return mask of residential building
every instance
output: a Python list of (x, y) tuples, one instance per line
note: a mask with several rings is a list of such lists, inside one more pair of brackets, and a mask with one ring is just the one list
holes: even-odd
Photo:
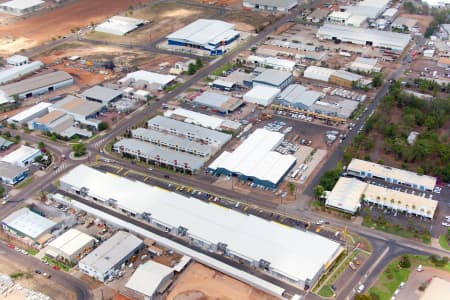
[(55, 259), (59, 259), (62, 258), (70, 262), (78, 262), (84, 255), (94, 248), (95, 239), (91, 236), (76, 229), (70, 229), (64, 233), (48, 244), (46, 255)]
[(298, 0), (243, 0), (243, 4), (244, 8), (246, 8), (254, 10), (258, 10), (274, 12), (282, 12), (286, 13), (287, 12), (298, 5)]
[(218, 20), (198, 19), (192, 23), (172, 33), (167, 36), (168, 45), (173, 46), (179, 46), (200, 49), (207, 51), (211, 55), (223, 55), (229, 48), (230, 44), (231, 44), (240, 37), (240, 33), (234, 29), (235, 25), (233, 24)]
[(436, 184), (437, 178), (425, 175), (420, 175), (410, 171), (404, 170), (382, 165), (371, 162), (353, 158), (347, 168), (347, 172), (351, 175), (365, 179), (374, 177), (385, 181), (391, 183), (409, 186), (415, 189), (430, 191), (433, 191)]
[(99, 281), (104, 282), (111, 277), (114, 271), (120, 268), (122, 264), (128, 264), (132, 256), (137, 254), (144, 246), (143, 241), (130, 233), (122, 231), (118, 231), (110, 238), (103, 243), (93, 251), (79, 261), (78, 266), (80, 271)]
[(0, 183), (6, 184), (9, 185), (14, 185), (18, 183), (27, 177), (28, 177), (28, 169), (23, 167), (21, 167), (8, 163), (9, 162), (0, 161)]

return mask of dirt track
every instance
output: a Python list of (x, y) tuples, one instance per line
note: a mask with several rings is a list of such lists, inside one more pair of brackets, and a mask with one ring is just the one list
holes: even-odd
[(0, 27), (0, 51), (11, 52), (35, 46), (49, 40), (54, 37), (63, 36), (71, 32), (71, 29), (77, 27), (83, 27), (88, 25), (92, 22), (97, 23), (105, 19), (106, 17), (114, 15), (127, 9), (132, 5), (140, 4), (141, 0), (122, 0), (118, 1), (104, 0), (79, 0), (79, 1), (66, 5), (51, 11), (40, 14), (7, 26)]

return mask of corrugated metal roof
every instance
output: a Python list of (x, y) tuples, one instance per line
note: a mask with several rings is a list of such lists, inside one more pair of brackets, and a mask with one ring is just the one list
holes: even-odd
[(45, 87), (70, 80), (74, 80), (71, 75), (63, 71), (58, 71), (32, 77), (15, 83), (13, 83), (6, 85), (0, 86), (0, 90), (2, 90), (9, 96), (18, 95), (16, 94), (21, 94), (41, 88)]

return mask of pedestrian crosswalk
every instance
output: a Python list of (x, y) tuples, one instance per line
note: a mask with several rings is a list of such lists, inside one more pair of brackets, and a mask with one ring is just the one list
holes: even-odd
[(67, 167), (67, 164), (66, 163), (62, 163), (59, 165), (54, 165), (53, 168), (54, 172), (57, 174), (64, 172), (64, 171)]
[(94, 147), (98, 149), (101, 149), (106, 140), (105, 138), (102, 138), (100, 139), (94, 143)]

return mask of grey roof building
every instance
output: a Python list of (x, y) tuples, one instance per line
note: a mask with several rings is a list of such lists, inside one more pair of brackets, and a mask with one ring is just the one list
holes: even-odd
[(158, 131), (168, 132), (170, 134), (183, 136), (192, 139), (200, 141), (207, 144), (213, 145), (217, 147), (221, 147), (225, 144), (230, 140), (232, 136), (228, 134), (205, 128), (195, 125), (171, 119), (166, 117), (160, 116), (156, 116), (148, 121), (147, 122), (147, 126), (152, 129)]
[(278, 88), (282, 90), (285, 88), (292, 82), (293, 78), (292, 74), (289, 72), (271, 69), (266, 69), (256, 77), (252, 81), (254, 86), (257, 85), (264, 85)]
[(10, 185), (14, 185), (21, 181), (28, 176), (28, 169), (24, 167), (20, 167), (10, 163), (2, 161), (0, 161), (0, 182), (3, 183)]
[(107, 105), (111, 102), (120, 99), (123, 92), (121, 91), (97, 85), (84, 91), (81, 95), (84, 99), (92, 101), (99, 102), (106, 106)]
[(320, 27), (316, 34), (317, 38), (353, 43), (355, 44), (386, 48), (399, 52), (402, 52), (409, 43), (411, 38), (410, 35), (401, 33), (389, 32), (372, 29), (360, 28), (342, 25), (332, 24), (327, 23)]
[(6, 95), (11, 96), (17, 95), (21, 99), (28, 97), (44, 94), (55, 90), (61, 88), (69, 86), (73, 84), (73, 77), (69, 74), (63, 71), (56, 71), (22, 80), (17, 82), (1, 86), (0, 88)]
[(205, 158), (162, 147), (157, 146), (147, 142), (136, 139), (123, 139), (113, 145), (113, 150), (126, 156), (144, 160), (149, 163), (166, 166), (172, 168), (194, 173), (201, 168), (206, 160)]
[(303, 86), (299, 84), (291, 84), (278, 96), (275, 102), (282, 105), (289, 106), (304, 110), (310, 110), (310, 107), (317, 101), (324, 97), (324, 94), (319, 92), (308, 90)]
[(298, 0), (243, 0), (243, 6), (249, 8), (257, 10), (273, 11), (286, 12), (298, 5)]
[(184, 138), (158, 131), (142, 128), (139, 128), (132, 130), (132, 137), (144, 141), (149, 142), (154, 144), (172, 149), (177, 151), (186, 152), (195, 155), (206, 157), (210, 156), (212, 152), (211, 146), (206, 145)]
[(244, 100), (234, 98), (228, 95), (211, 92), (207, 91), (200, 95), (195, 98), (193, 102), (202, 105), (206, 106), (221, 113), (226, 114), (232, 112), (244, 104)]
[(81, 260), (78, 265), (80, 271), (98, 280), (103, 282), (110, 277), (114, 270), (119, 268), (124, 263), (125, 263), (145, 245), (142, 240), (131, 234), (123, 231), (118, 231), (118, 232)]

